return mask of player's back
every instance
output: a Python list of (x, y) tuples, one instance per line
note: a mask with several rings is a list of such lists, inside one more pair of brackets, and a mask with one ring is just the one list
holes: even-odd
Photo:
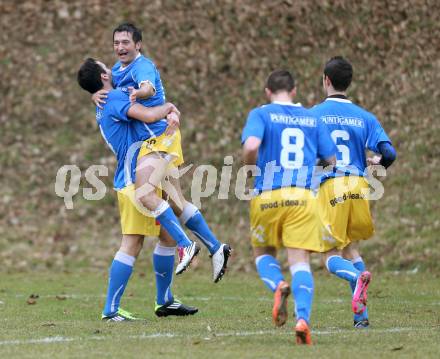
[[(118, 164), (115, 172), (114, 185), (115, 189), (120, 189), (131, 183), (127, 173), (124, 172), (124, 166), (126, 157), (132, 144), (141, 141), (148, 139), (150, 135), (149, 131), (142, 122), (132, 119), (127, 116), (127, 112), (131, 105), (127, 94), (119, 90), (113, 90), (108, 93), (107, 101), (102, 110), (96, 107), (96, 119), (102, 135), (107, 144), (116, 156)], [(131, 164), (131, 179), (134, 180), (134, 170), (136, 163), (137, 156), (133, 152)]]
[(374, 115), (347, 99), (341, 98), (327, 98), (325, 101), (311, 109), (312, 113), (321, 120), (327, 127), (333, 140), (338, 148), (337, 159), (337, 163), (338, 167), (343, 167), (348, 173), (362, 175), (366, 167), (366, 157), (365, 150), (368, 149), (374, 152), (378, 152), (377, 146), (379, 142), (390, 142), (389, 138)]
[(261, 171), (261, 175), (255, 177), (255, 188), (259, 191), (272, 190), (284, 187), (296, 186), (310, 189), (313, 171), (317, 158), (330, 158), (334, 153), (334, 145), (330, 139), (324, 127), (310, 111), (298, 104), (274, 102), (251, 111), (242, 138), (243, 142), (250, 136), (255, 136), (261, 139), (257, 161), (257, 165)]

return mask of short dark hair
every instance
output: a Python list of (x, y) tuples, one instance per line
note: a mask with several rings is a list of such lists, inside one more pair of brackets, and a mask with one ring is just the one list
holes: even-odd
[(286, 91), (291, 92), (295, 87), (295, 81), (293, 75), (289, 71), (285, 70), (274, 70), (269, 76), (266, 83), (266, 87), (273, 93), (281, 91)]
[(332, 84), (334, 89), (338, 91), (344, 91), (350, 86), (352, 79), (353, 73), (353, 69), (351, 64), (346, 59), (341, 56), (337, 56), (331, 58), (326, 64), (324, 68), (324, 75), (328, 76)]
[(134, 43), (139, 43), (137, 42), (142, 41), (142, 31), (136, 27), (133, 23), (128, 22), (124, 22), (117, 26), (113, 31), (113, 39), (116, 32), (127, 32), (131, 34), (133, 39)]
[(95, 59), (91, 58), (87, 58), (80, 68), (77, 75), (77, 80), (79, 85), (85, 90), (93, 94), (94, 93), (103, 88), (104, 85), (101, 79), (101, 74), (105, 73), (105, 70), (97, 63)]

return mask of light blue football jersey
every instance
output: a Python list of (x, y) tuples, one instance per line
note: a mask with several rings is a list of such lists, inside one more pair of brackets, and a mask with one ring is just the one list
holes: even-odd
[[(137, 99), (138, 102), (147, 107), (152, 107), (162, 105), (165, 103), (165, 91), (163, 87), (160, 75), (155, 65), (152, 61), (141, 54), (139, 54), (135, 60), (125, 67), (122, 67), (119, 61), (112, 67), (112, 81), (114, 87), (128, 94), (129, 92), (128, 88), (133, 87), (139, 89), (141, 82), (149, 82), (155, 89), (155, 94), (147, 99)], [(149, 137), (160, 136), (165, 130), (167, 126), (167, 121), (163, 119), (147, 125), (147, 127), (150, 131)]]
[(139, 147), (131, 154), (131, 160), (125, 169), (125, 160), (131, 145), (149, 138), (150, 136), (149, 130), (143, 122), (131, 119), (127, 117), (127, 113), (131, 105), (128, 94), (120, 90), (116, 89), (109, 92), (106, 102), (103, 106), (102, 110), (96, 107), (96, 120), (104, 139), (117, 158), (117, 165), (114, 177), (114, 189), (119, 190), (135, 182), (135, 171)]
[(298, 104), (276, 102), (253, 109), (249, 114), (242, 134), (242, 144), (252, 135), (262, 140), (258, 154), (257, 163), (260, 173), (255, 179), (255, 189), (259, 192), (293, 186), (307, 188), (311, 188), (312, 177), (317, 158), (327, 159), (336, 154), (336, 148), (325, 126), (308, 110)]
[(337, 155), (337, 164), (338, 170), (330, 173), (325, 173), (321, 180), (322, 181), (332, 177), (352, 174), (363, 176), (367, 165), (366, 160), (366, 149), (379, 153), (378, 144), (381, 142), (391, 142), (381, 125), (375, 116), (361, 107), (354, 104), (349, 99), (337, 98), (327, 98), (324, 102), (312, 108), (311, 112), (323, 122), (328, 129), (332, 138), (336, 145), (338, 150)]

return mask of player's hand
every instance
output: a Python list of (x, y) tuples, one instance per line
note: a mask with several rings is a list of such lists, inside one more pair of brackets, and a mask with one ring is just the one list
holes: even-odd
[(128, 87), (129, 95), (129, 99), (131, 103), (132, 103), (136, 102), (137, 96), (137, 94), (138, 90), (137, 90), (133, 87), (129, 86), (131, 87)]
[(367, 164), (370, 165), (378, 165), (380, 164), (381, 156), (379, 156), (375, 155), (375, 156), (367, 158)]
[(174, 104), (170, 103), (167, 104), (169, 105), (171, 109), (170, 108), (170, 112), (175, 112), (179, 117), (179, 119), (181, 114), (180, 112)]
[(109, 91), (102, 89), (93, 94), (92, 97), (92, 101), (98, 108), (103, 109), (102, 105), (100, 104), (104, 104), (106, 103), (105, 99), (108, 97), (107, 95)]
[(168, 126), (165, 133), (168, 136), (173, 135), (177, 129), (180, 125), (180, 120), (179, 115), (175, 112), (170, 112), (167, 116), (167, 120)]

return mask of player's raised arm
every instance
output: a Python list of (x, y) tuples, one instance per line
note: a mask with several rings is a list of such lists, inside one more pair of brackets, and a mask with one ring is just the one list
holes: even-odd
[(140, 85), (140, 89), (135, 89), (132, 87), (129, 88), (130, 94), (130, 101), (132, 102), (136, 102), (136, 99), (146, 99), (150, 97), (155, 95), (156, 91), (151, 82), (149, 81), (143, 81)]
[(159, 106), (151, 107), (146, 107), (138, 103), (134, 103), (130, 107), (127, 112), (127, 116), (134, 119), (147, 123), (154, 122), (166, 118), (168, 114), (172, 112), (179, 116), (179, 112), (175, 106), (171, 103), (167, 103), (163, 105)]

